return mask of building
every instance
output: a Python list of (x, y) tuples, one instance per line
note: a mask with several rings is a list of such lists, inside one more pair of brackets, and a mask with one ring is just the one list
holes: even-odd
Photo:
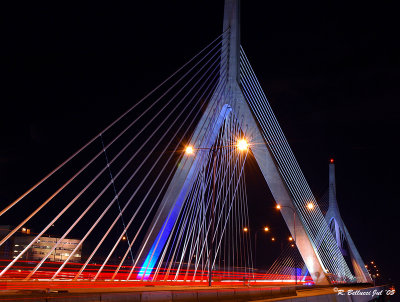
[[(56, 250), (52, 251), (47, 260), (50, 261), (65, 261), (80, 243), (80, 239), (74, 239), (66, 238), (61, 240), (60, 238), (51, 236), (41, 236), (36, 241), (24, 254), (20, 259), (23, 260), (28, 260), (41, 261), (51, 250), (57, 244)], [(29, 229), (23, 228), (8, 240), (7, 249), (1, 253), (1, 258), (16, 258), (36, 237), (35, 235), (31, 235), (31, 230)], [(80, 262), (82, 258), (82, 244), (72, 256), (68, 262)], [(0, 226), (2, 230), (1, 237), (4, 237), (10, 230), (9, 226), (4, 226)], [(8, 232), (4, 231), (8, 227)]]
[[(13, 245), (12, 238), (11, 239), (4, 242), (0, 247), (0, 259), (10, 259), (12, 256)], [(0, 225), (0, 239), (3, 239), (10, 231), (10, 226), (8, 225)]]

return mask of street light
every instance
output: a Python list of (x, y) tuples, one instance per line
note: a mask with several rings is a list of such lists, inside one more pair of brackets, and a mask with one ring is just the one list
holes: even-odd
[(194, 150), (192, 146), (187, 146), (185, 149), (185, 153), (188, 155), (190, 155), (194, 153)]
[[(293, 219), (294, 229), (294, 238), (290, 237), (289, 236), (289, 241), (293, 241), (296, 245), (297, 244), (296, 239), (296, 227), (295, 223), (296, 219), (296, 212), (293, 207), (289, 206), (283, 206), (278, 204), (276, 207), (279, 211), (282, 208), (288, 208), (292, 210), (293, 212)], [(297, 286), (297, 269), (296, 260), (294, 264), (295, 268), (295, 283)], [(294, 246), (295, 245), (291, 246), (294, 247)]]
[[(216, 166), (216, 154), (219, 149), (232, 147), (232, 145), (222, 146), (213, 146), (210, 148), (195, 148), (189, 145), (185, 149), (185, 154), (190, 156), (194, 154), (196, 150), (207, 150), (212, 151), (213, 161), (213, 172), (212, 181), (213, 185), (212, 192), (212, 201), (211, 208), (210, 212), (211, 216), (210, 248), (209, 253), (209, 268), (208, 285), (211, 286), (212, 280), (212, 267), (213, 251), (213, 247), (214, 239), (213, 241), (214, 225), (214, 214), (215, 198)], [(236, 146), (238, 150), (242, 152), (248, 150), (249, 145), (245, 139), (241, 137), (237, 142)], [(245, 227), (243, 231), (247, 232), (247, 227)]]
[[(255, 234), (255, 248), (254, 252), (255, 250), (254, 254), (255, 256), (254, 263), (257, 264), (256, 260), (257, 258), (257, 235), (258, 231), (261, 231), (258, 229), (256, 229)], [(265, 226), (262, 230), (266, 233), (267, 232), (269, 232), (269, 227)]]
[(237, 146), (238, 150), (241, 151), (246, 151), (248, 148), (248, 144), (246, 140), (244, 139), (240, 139), (239, 141), (238, 139)]
[[(297, 244), (296, 237), (296, 223), (295, 225), (296, 219), (296, 212), (294, 208), (290, 206), (284, 206), (277, 204), (276, 208), (279, 210), (282, 208), (288, 208), (292, 210), (293, 212), (293, 220), (294, 228), (293, 226), (294, 234), (294, 238), (290, 237), (289, 236), (289, 241), (293, 241), (294, 244), (290, 244), (293, 248), (295, 243), (296, 245)], [(314, 209), (314, 205), (311, 201), (307, 204), (307, 208), (310, 210)], [(295, 268), (295, 276), (296, 280), (295, 281), (297, 286), (297, 267), (296, 267)], [(296, 263), (295, 262), (295, 267), (296, 265)]]

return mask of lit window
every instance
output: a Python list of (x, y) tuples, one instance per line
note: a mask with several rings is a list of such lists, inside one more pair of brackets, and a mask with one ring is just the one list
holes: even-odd
[(17, 244), (15, 244), (15, 247), (20, 246)]

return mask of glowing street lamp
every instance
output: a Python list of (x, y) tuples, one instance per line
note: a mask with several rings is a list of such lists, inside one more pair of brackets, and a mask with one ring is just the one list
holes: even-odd
[(240, 139), (239, 141), (238, 139), (237, 146), (238, 150), (241, 151), (246, 151), (248, 148), (248, 144), (246, 140), (244, 139)]
[(243, 229), (244, 232), (247, 232), (248, 230), (247, 226), (246, 228), (245, 226)]
[(314, 208), (314, 204), (311, 202), (310, 202), (307, 204), (307, 208), (310, 210), (312, 210)]
[(185, 153), (188, 155), (192, 155), (194, 152), (194, 150), (192, 146), (187, 146), (185, 149)]
[(293, 241), (293, 239), (290, 235), (289, 240), (289, 241)]

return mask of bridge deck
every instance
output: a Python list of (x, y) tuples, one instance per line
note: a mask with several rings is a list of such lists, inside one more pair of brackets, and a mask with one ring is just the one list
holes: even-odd
[[(5, 301), (55, 301), (59, 302), (64, 301), (157, 301), (243, 301), (255, 300), (259, 302), (264, 301), (295, 301), (300, 297), (299, 301), (305, 301), (305, 297), (321, 296), (321, 299), (331, 295), (337, 295), (332, 287), (314, 288), (298, 287), (286, 285), (278, 286), (229, 286), (217, 285), (212, 287), (200, 286), (162, 286), (118, 287), (97, 287), (87, 288), (77, 287), (64, 289), (60, 287), (46, 290), (8, 290), (0, 291), (0, 300)], [(355, 290), (371, 291), (380, 287), (353, 286), (355, 287), (339, 287), (346, 291), (350, 289)]]
[(251, 298), (254, 299), (259, 298), (292, 296), (297, 294), (294, 286), (240, 286), (232, 286), (216, 285), (211, 287), (205, 286), (157, 286), (123, 287), (101, 287), (99, 283), (97, 287), (73, 287), (63, 288), (60, 286), (57, 288), (53, 286), (52, 289), (44, 289), (8, 290), (0, 291), (0, 300), (9, 301), (25, 301), (23, 300), (45, 301), (49, 300), (54, 301), (90, 301), (201, 301), (205, 300), (210, 301), (234, 301), (246, 301)]

